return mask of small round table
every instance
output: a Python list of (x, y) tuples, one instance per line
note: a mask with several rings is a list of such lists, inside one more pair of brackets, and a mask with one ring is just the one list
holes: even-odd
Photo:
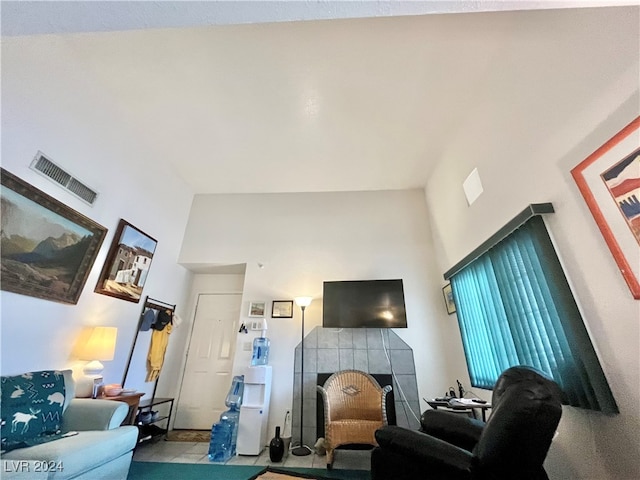
[(486, 422), (486, 412), (493, 407), (490, 403), (480, 403), (465, 399), (458, 399), (454, 398), (450, 401), (431, 399), (433, 400), (424, 400), (434, 409), (443, 408), (459, 412), (461, 411), (465, 411), (472, 414), (477, 419), (476, 409), (481, 410), (482, 420)]

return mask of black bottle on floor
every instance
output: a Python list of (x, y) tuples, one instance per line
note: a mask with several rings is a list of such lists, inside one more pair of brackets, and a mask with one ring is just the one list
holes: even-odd
[(279, 462), (282, 460), (284, 452), (284, 443), (280, 436), (280, 428), (278, 425), (275, 430), (275, 437), (271, 439), (269, 446), (269, 454), (271, 462)]

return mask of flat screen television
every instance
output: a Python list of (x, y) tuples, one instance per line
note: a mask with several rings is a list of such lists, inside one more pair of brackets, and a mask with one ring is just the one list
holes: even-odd
[(403, 283), (401, 279), (386, 280), (330, 281), (325, 281), (323, 287), (323, 328), (407, 328), (407, 323), (404, 296)]

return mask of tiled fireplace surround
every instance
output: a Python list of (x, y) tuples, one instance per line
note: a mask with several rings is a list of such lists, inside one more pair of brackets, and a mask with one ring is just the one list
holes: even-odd
[[(393, 385), (395, 411), (397, 425), (413, 429), (419, 428), (419, 423), (408, 408), (409, 406), (418, 418), (420, 410), (413, 353), (412, 349), (391, 329), (361, 328), (345, 328), (341, 329), (317, 327), (304, 336), (304, 378), (303, 443), (311, 447), (317, 442), (316, 404), (316, 387), (318, 373), (331, 373), (347, 369), (356, 369), (372, 374), (391, 374), (393, 369), (394, 378)], [(297, 444), (300, 434), (300, 344), (295, 348), (294, 395), (292, 418), (292, 444)], [(396, 382), (400, 384), (407, 401), (403, 398)], [(386, 348), (389, 358), (385, 353)]]

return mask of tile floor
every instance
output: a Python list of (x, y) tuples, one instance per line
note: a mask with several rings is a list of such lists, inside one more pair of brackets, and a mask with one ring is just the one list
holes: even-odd
[[(208, 443), (202, 442), (176, 442), (160, 440), (155, 442), (140, 445), (134, 453), (133, 461), (145, 461), (179, 463), (209, 463), (208, 456)], [(275, 463), (270, 461), (268, 450), (266, 447), (258, 456), (234, 456), (225, 465), (249, 465), (287, 467), (318, 468), (326, 468), (326, 457), (314, 454), (301, 457), (295, 456), (290, 453), (286, 454), (281, 462)], [(339, 450), (334, 455), (334, 469), (370, 470), (370, 450)]]

